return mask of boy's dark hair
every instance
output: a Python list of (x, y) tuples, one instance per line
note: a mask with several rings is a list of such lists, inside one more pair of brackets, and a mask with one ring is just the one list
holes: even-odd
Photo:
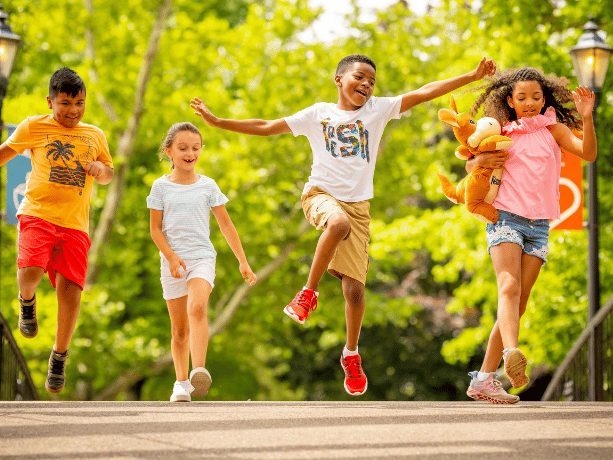
[(68, 67), (62, 67), (51, 76), (49, 84), (49, 95), (52, 99), (59, 94), (64, 93), (74, 97), (81, 91), (85, 94), (86, 92), (85, 84), (79, 75)]
[(336, 70), (335, 75), (342, 75), (346, 71), (347, 67), (356, 62), (365, 63), (373, 67), (376, 72), (376, 66), (373, 60), (366, 56), (357, 54), (353, 54), (345, 57), (338, 63)]
[(471, 112), (474, 116), (482, 104), (484, 108), (484, 115), (496, 118), (501, 124), (518, 119), (515, 110), (508, 105), (506, 96), (511, 96), (516, 84), (521, 81), (536, 81), (541, 87), (545, 101), (541, 114), (550, 106), (555, 109), (557, 120), (571, 128), (581, 129), (582, 124), (573, 103), (572, 93), (568, 88), (568, 80), (554, 75), (546, 75), (538, 69), (530, 67), (524, 67), (517, 69), (511, 69), (490, 79), (490, 83), (486, 85), (485, 90), (473, 105)]

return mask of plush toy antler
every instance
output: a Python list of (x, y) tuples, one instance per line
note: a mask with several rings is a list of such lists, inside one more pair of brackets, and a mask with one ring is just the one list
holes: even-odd
[[(471, 118), (469, 113), (458, 113), (456, 104), (452, 95), (450, 109), (442, 109), (437, 113), (440, 120), (452, 127), (455, 137), (460, 143), (455, 152), (456, 157), (467, 160), (483, 153), (507, 149), (512, 145), (512, 140), (508, 137), (500, 135), (501, 129), (499, 122), (495, 119), (490, 117), (485, 117), (476, 122)], [(492, 169), (477, 166), (455, 187), (448, 178), (441, 174), (439, 176), (445, 196), (455, 203), (465, 203), (469, 212), (479, 219), (489, 223), (495, 223), (498, 219), (498, 212), (492, 205), (501, 183), (502, 169)]]

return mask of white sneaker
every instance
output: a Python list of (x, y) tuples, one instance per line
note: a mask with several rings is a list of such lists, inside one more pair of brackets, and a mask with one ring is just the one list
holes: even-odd
[(209, 390), (212, 383), (212, 379), (210, 374), (207, 369), (202, 367), (198, 367), (193, 369), (190, 373), (190, 382), (194, 389), (192, 395), (196, 397), (202, 397), (207, 395)]
[(173, 388), (173, 392), (170, 398), (170, 402), (189, 402), (192, 400), (190, 395), (193, 390), (193, 388), (189, 381), (185, 381), (175, 381)]

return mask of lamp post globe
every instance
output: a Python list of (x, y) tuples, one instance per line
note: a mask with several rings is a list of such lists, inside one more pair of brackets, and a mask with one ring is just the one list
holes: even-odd
[(592, 21), (588, 21), (584, 26), (583, 33), (578, 42), (570, 51), (573, 62), (574, 68), (579, 84), (590, 88), (598, 94), (600, 93), (603, 87), (609, 64), (610, 57), (613, 49), (606, 44), (597, 25)]

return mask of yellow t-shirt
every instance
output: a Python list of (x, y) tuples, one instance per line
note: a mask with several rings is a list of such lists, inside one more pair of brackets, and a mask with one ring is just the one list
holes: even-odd
[(94, 180), (92, 176), (87, 175), (83, 167), (89, 163), (97, 160), (112, 168), (113, 165), (105, 135), (100, 129), (92, 125), (80, 123), (75, 128), (66, 128), (53, 119), (52, 115), (30, 116), (20, 124), (6, 142), (8, 146), (19, 153), (27, 149), (31, 150), (32, 170), (27, 181), (25, 196), (16, 214), (37, 217), (60, 226), (89, 232), (89, 210)]

